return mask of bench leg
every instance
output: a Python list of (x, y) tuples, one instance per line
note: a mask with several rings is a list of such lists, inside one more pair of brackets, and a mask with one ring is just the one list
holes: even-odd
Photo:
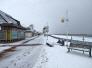
[(84, 51), (83, 49), (83, 53), (84, 55)]
[(89, 50), (89, 57), (91, 57), (91, 47)]
[(70, 48), (69, 47), (67, 52), (70, 52)]

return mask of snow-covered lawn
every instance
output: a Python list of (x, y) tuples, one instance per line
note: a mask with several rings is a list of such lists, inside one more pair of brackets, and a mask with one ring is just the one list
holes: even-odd
[[(41, 54), (36, 65), (35, 64), (34, 68), (92, 68), (92, 57), (88, 57), (88, 53), (83, 54), (82, 52), (78, 51), (72, 51), (71, 53), (67, 53), (67, 50), (66, 46), (59, 46), (61, 45), (54, 44), (54, 47), (51, 47), (44, 45), (44, 50)], [(57, 40), (53, 38), (49, 37), (48, 40), (48, 41), (52, 43), (52, 44), (56, 42)]]

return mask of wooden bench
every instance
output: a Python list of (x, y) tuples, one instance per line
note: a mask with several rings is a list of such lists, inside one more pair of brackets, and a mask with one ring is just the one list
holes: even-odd
[(91, 54), (92, 42), (84, 42), (85, 39), (83, 34), (83, 39), (82, 37), (83, 41), (77, 40), (72, 40), (72, 36), (71, 35), (71, 39), (65, 38), (61, 38), (50, 35), (48, 36), (58, 39), (58, 43), (62, 43), (61, 44), (63, 43), (59, 40), (63, 40), (61, 39), (65, 40), (63, 42), (64, 45), (65, 41), (70, 42), (70, 44), (71, 45), (67, 46), (68, 51), (66, 52), (69, 52), (73, 50), (82, 51), (84, 52), (82, 53), (87, 52), (89, 53), (89, 57), (91, 57)]
[(84, 52), (88, 52), (89, 53), (89, 57), (91, 57), (91, 46), (87, 44), (82, 42), (77, 42), (79, 41), (75, 42), (77, 41), (73, 42), (75, 41), (69, 43), (71, 44), (68, 46), (68, 52), (73, 51), (71, 50), (83, 51), (83, 53), (84, 55)]

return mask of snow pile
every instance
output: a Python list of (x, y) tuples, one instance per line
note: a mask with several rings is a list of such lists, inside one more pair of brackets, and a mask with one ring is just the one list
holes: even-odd
[(12, 48), (10, 47), (0, 47), (0, 52), (1, 52), (7, 49)]

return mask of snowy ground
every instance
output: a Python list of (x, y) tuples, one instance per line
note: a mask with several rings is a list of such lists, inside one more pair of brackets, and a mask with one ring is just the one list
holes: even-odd
[[(33, 40), (32, 40), (25, 44), (42, 44), (44, 45), (28, 46), (20, 46), (15, 48), (13, 52), (9, 51), (11, 52), (4, 53), (6, 54), (2, 57), (0, 57), (0, 68), (92, 68), (92, 57), (88, 57), (88, 53), (83, 54), (82, 52), (78, 51), (72, 51), (71, 53), (67, 53), (67, 50), (66, 46), (59, 46), (61, 45), (56, 43), (57, 41), (58, 40), (51, 37), (50, 38), (49, 36), (47, 41), (47, 37), (41, 36), (37, 38)], [(52, 44), (53, 46), (54, 44), (54, 47), (50, 47), (45, 44), (47, 42), (48, 42)]]
[(37, 57), (38, 57), (41, 50), (42, 50), (41, 47), (43, 46), (39, 46), (33, 47), (35, 46), (29, 47), (31, 46), (25, 47), (26, 46), (22, 47), (17, 47), (15, 52), (10, 52), (12, 53), (9, 52), (3, 57), (0, 58), (0, 68), (32, 68), (35, 63), (36, 63)]
[[(0, 56), (0, 68), (32, 68), (36, 62), (40, 54), (43, 49), (43, 46), (41, 45), (33, 46), (29, 45), (31, 46), (20, 46), (13, 49), (12, 51), (10, 50), (6, 52), (5, 52), (2, 53), (1, 51)], [(36, 43), (40, 44), (42, 43), (37, 41), (41, 39), (41, 37), (36, 38), (34, 41), (32, 39), (30, 43), (30, 41), (25, 44), (32, 44), (32, 43), (36, 44)], [(6, 47), (2, 48), (3, 49)]]
[(44, 45), (44, 53), (42, 52), (39, 58), (37, 64), (33, 67), (36, 68), (92, 68), (92, 56), (91, 59), (89, 56), (88, 58), (88, 53), (83, 54), (82, 52), (76, 51), (72, 51), (71, 53), (67, 53), (67, 48), (65, 46), (61, 46), (54, 42), (58, 41), (57, 40), (53, 38), (49, 37), (48, 40), (50, 42), (55, 45), (53, 46), (55, 47), (49, 47)]

